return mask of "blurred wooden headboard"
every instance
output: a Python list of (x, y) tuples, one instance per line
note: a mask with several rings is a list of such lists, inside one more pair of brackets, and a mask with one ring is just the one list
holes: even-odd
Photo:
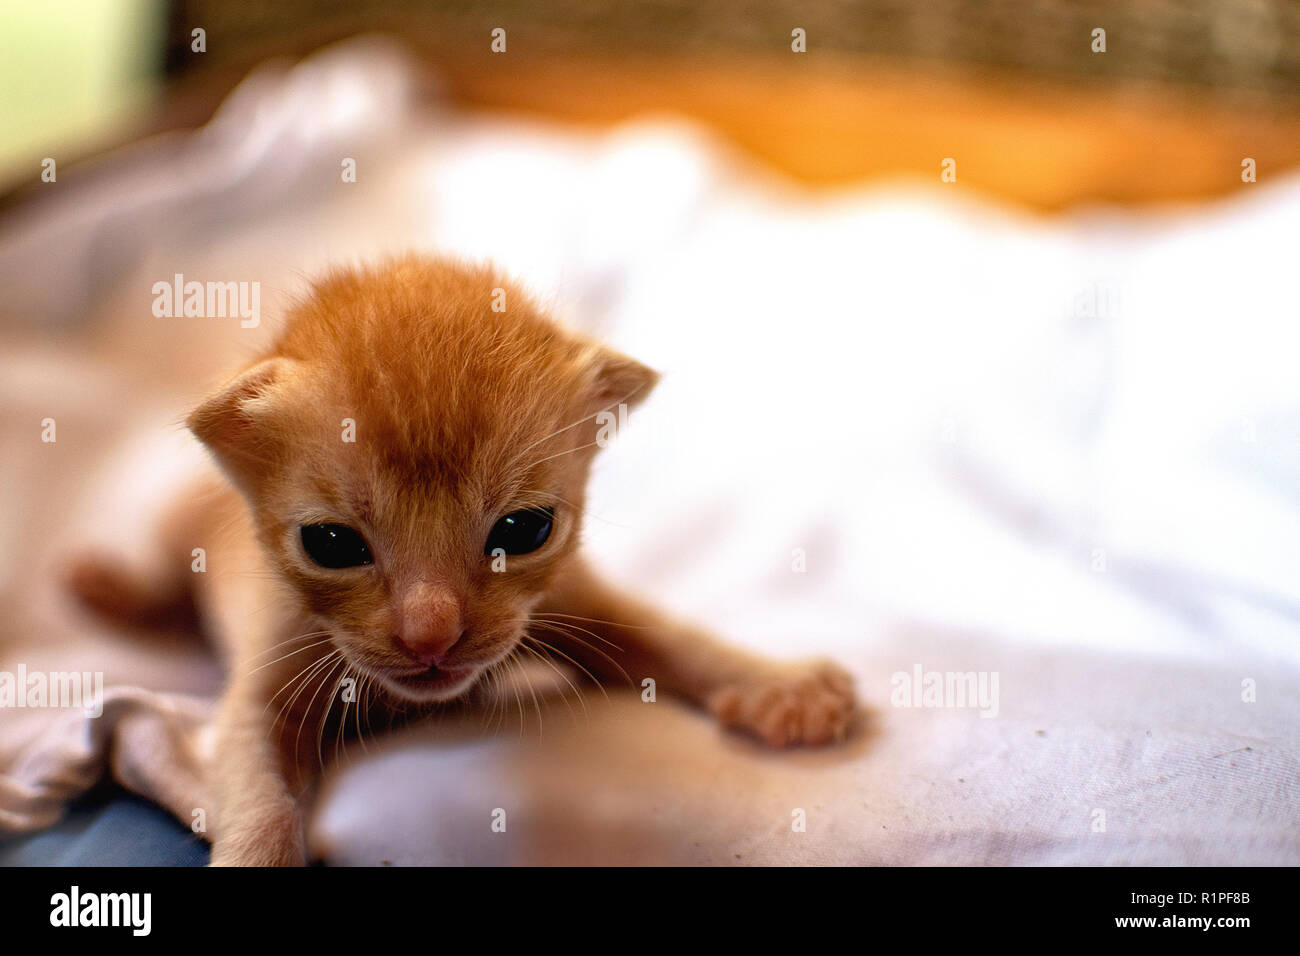
[[(901, 173), (937, 178), (944, 158), (956, 159), (959, 184), (1048, 212), (1087, 202), (1145, 203), (1222, 196), (1243, 188), (1242, 161), (1253, 158), (1261, 182), (1300, 165), (1300, 5), (1286, 0), (1223, 0), (1215, 4), (1178, 0), (949, 0), (933, 4), (894, 0), (809, 0), (797, 5), (771, 0), (623, 0), (604, 4), (586, 0), (498, 0), (490, 5), (409, 0), (174, 0), (168, 32), (168, 89), (146, 131), (200, 124), (251, 66), (273, 55), (301, 56), (330, 41), (367, 31), (391, 32), (423, 57), (455, 100), (467, 106), (520, 111), (583, 123), (606, 124), (648, 111), (674, 111), (703, 120), (736, 144), (787, 174), (809, 184), (836, 184)], [(190, 51), (190, 30), (206, 29), (206, 53)], [(507, 52), (491, 51), (491, 30), (506, 29)], [(793, 52), (791, 32), (805, 30), (807, 52)], [(1097, 28), (1105, 29), (1106, 52), (1094, 52)]]
[[(328, 41), (366, 30), (391, 31), (424, 55), (457, 100), (472, 106), (519, 110), (584, 122), (609, 123), (649, 110), (670, 110), (697, 117), (770, 164), (807, 183), (839, 183), (901, 172), (938, 178), (941, 159), (956, 158), (959, 183), (1048, 211), (1096, 200), (1135, 203), (1224, 195), (1242, 187), (1242, 159), (1253, 158), (1261, 180), (1300, 164), (1300, 4), (1285, 0), (944, 0), (932, 4), (904, 0), (708, 0), (546, 0), (496, 0), (488, 4), (431, 0), (286, 0), (269, 5), (239, 0), (178, 0), (173, 11), (169, 62), (181, 74), (227, 59), (243, 68), (270, 52), (304, 53)], [(195, 23), (209, 30), (209, 53), (197, 57), (189, 51), (189, 27)], [(507, 52), (493, 54), (489, 36), (497, 26), (506, 30)], [(807, 53), (792, 52), (792, 30), (805, 31)], [(1098, 28), (1105, 30), (1105, 52), (1096, 52)]]

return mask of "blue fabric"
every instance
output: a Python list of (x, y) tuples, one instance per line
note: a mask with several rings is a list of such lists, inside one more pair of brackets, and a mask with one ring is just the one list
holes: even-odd
[(0, 866), (203, 866), (210, 860), (208, 844), (159, 807), (120, 788), (105, 787), (79, 802), (59, 824), (37, 833), (0, 841)]

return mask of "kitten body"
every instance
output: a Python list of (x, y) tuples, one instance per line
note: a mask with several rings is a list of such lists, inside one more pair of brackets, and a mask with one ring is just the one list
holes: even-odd
[[(518, 652), (552, 655), (604, 683), (654, 678), (658, 689), (710, 708), (724, 724), (755, 733), (773, 746), (831, 741), (845, 734), (855, 705), (848, 676), (830, 662), (780, 664), (746, 654), (605, 584), (578, 550), (588, 471), (599, 446), (597, 414), (642, 401), (657, 381), (654, 371), (553, 323), (523, 292), (488, 268), (413, 257), (372, 268), (331, 273), (291, 314), (276, 345), (193, 411), (188, 424), (219, 466), (171, 503), (154, 538), (159, 572), (145, 578), (102, 556), (85, 556), (72, 566), (71, 587), (88, 605), (119, 618), (142, 622), (174, 603), (193, 601), (203, 627), (221, 646), (230, 675), (218, 711), (212, 783), (219, 806), (209, 815), (214, 864), (303, 864), (303, 811), (319, 771), (348, 733), (461, 698)], [(191, 573), (194, 547), (205, 548), (205, 573)]]

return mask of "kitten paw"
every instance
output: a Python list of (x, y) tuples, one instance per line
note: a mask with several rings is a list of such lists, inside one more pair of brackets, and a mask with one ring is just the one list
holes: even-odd
[(306, 864), (306, 855), (302, 837), (296, 833), (286, 833), (279, 829), (233, 836), (228, 839), (218, 839), (213, 847), (209, 865), (213, 867), (300, 867)]
[(754, 733), (772, 747), (785, 747), (800, 744), (818, 745), (845, 739), (856, 707), (851, 677), (840, 667), (825, 660), (798, 665), (777, 667), (750, 678), (728, 684), (715, 691), (708, 700), (708, 708), (724, 726)]
[(90, 609), (107, 614), (115, 614), (121, 602), (122, 576), (108, 561), (97, 555), (80, 555), (68, 562), (63, 571), (64, 582), (71, 593)]
[(80, 554), (67, 561), (62, 570), (64, 583), (69, 592), (89, 610), (110, 621), (130, 625), (146, 625), (166, 622), (177, 606), (174, 602), (157, 593), (158, 589), (125, 568), (122, 563), (106, 555), (94, 554)]

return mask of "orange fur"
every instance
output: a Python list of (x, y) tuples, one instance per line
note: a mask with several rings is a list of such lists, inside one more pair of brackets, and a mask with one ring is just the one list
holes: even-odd
[[(370, 269), (331, 273), (293, 313), (275, 347), (192, 413), (189, 427), (212, 452), (228, 480), (211, 483), (193, 533), (207, 536), (212, 574), (196, 575), (195, 605), (229, 657), (230, 676), (218, 719), (214, 864), (302, 863), (301, 807), (319, 767), (319, 741), (329, 721), (339, 721), (338, 686), (348, 676), (362, 688), (361, 708), (388, 710), (457, 698), (520, 647), (533, 621), (545, 628), (549, 645), (600, 679), (627, 673), (711, 708), (724, 723), (753, 731), (774, 745), (824, 742), (844, 734), (854, 705), (849, 679), (831, 664), (779, 665), (739, 652), (604, 585), (577, 552), (588, 470), (596, 449), (597, 413), (642, 400), (656, 384), (654, 371), (553, 323), (522, 291), (487, 268), (411, 257)], [(505, 557), (504, 571), (483, 550), (495, 522), (510, 512), (541, 506), (555, 509), (551, 535), (535, 552)], [(374, 563), (338, 569), (320, 567), (305, 552), (300, 527), (320, 523), (347, 526), (364, 537)], [(433, 666), (418, 641), (437, 641)], [(581, 629), (563, 626), (564, 615), (585, 620)], [(343, 440), (350, 421), (355, 441)]]

